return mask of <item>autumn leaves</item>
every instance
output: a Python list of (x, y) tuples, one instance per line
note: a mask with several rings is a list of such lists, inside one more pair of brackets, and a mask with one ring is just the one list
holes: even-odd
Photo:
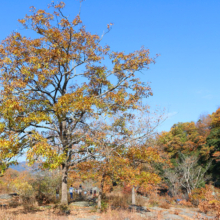
[[(149, 56), (149, 50), (143, 48), (130, 54), (111, 51), (110, 47), (101, 45), (102, 38), (87, 31), (80, 18), (80, 13), (71, 22), (64, 14), (64, 8), (65, 4), (62, 2), (58, 4), (51, 3), (49, 10), (37, 10), (32, 6), (31, 14), (18, 21), (26, 28), (34, 31), (37, 37), (33, 39), (22, 35), (22, 33), (15, 32), (6, 38), (0, 45), (1, 93), (0, 115), (1, 119), (1, 135), (0, 156), (5, 163), (15, 160), (16, 156), (26, 152), (28, 160), (31, 164), (38, 160), (46, 168), (54, 169), (61, 166), (63, 170), (63, 180), (67, 179), (69, 170), (83, 163), (90, 163), (100, 168), (100, 176), (106, 176), (111, 170), (120, 173), (122, 179), (142, 179), (139, 183), (153, 180), (153, 171), (142, 173), (142, 164), (149, 163), (149, 154), (151, 162), (159, 160), (159, 154), (151, 147), (145, 152), (143, 143), (153, 130), (149, 122), (142, 119), (143, 128), (135, 129), (134, 122), (138, 111), (147, 113), (143, 107), (140, 101), (152, 95), (151, 88), (140, 80), (137, 76), (139, 72), (148, 69), (149, 64), (154, 63), (154, 59)], [(63, 194), (67, 193), (67, 182), (63, 181), (62, 190)], [(107, 58), (112, 64), (112, 69), (104, 64)], [(67, 203), (67, 197), (62, 195), (62, 202)], [(7, 145), (7, 152), (4, 146), (13, 139), (12, 143)], [(129, 177), (123, 174), (136, 174)], [(159, 182), (159, 178), (155, 176), (155, 181)], [(109, 25), (107, 32), (111, 29)]]

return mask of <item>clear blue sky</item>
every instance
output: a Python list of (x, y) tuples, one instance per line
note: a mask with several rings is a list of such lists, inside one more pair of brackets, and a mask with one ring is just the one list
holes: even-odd
[[(112, 30), (104, 39), (103, 42), (111, 46), (112, 50), (130, 52), (139, 49), (143, 45), (150, 49), (152, 57), (157, 53), (161, 54), (155, 65), (151, 65), (150, 69), (142, 79), (147, 82), (151, 81), (151, 85), (154, 95), (148, 100), (148, 104), (154, 107), (158, 105), (167, 109), (170, 116), (158, 130), (169, 130), (173, 124), (178, 122), (197, 121), (200, 114), (214, 112), (220, 105), (219, 94), (220, 96), (220, 1), (216, 0), (125, 0), (86, 0), (82, 6), (81, 17), (88, 30), (101, 35), (109, 22), (115, 23)], [(33, 5), (37, 8), (45, 9), (51, 1), (47, 0), (2, 0), (0, 3), (1, 14), (0, 12), (0, 40), (2, 40), (14, 30), (18, 30), (25, 35), (25, 31), (19, 29), (18, 18), (23, 18), (29, 10), (29, 6)], [(66, 14), (73, 18), (77, 13), (79, 9), (79, 1), (75, 0), (66, 0)]]

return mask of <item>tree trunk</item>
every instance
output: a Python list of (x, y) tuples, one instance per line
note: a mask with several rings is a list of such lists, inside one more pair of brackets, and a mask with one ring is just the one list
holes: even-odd
[(98, 209), (101, 209), (101, 201), (102, 193), (100, 189), (98, 196)]
[(68, 205), (68, 199), (67, 190), (68, 192), (67, 187), (67, 183), (68, 171), (68, 167), (66, 165), (62, 165), (62, 191), (61, 204), (66, 205)]
[(101, 182), (101, 184), (98, 196), (98, 207), (99, 211), (101, 208), (101, 202), (103, 189), (104, 185), (104, 181), (105, 175), (103, 174)]
[(136, 205), (135, 192), (135, 187), (133, 185), (132, 190), (132, 205)]

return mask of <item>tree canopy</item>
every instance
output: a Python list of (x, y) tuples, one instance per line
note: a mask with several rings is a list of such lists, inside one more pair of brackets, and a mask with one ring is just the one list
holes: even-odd
[[(154, 59), (149, 57), (149, 50), (144, 48), (128, 54), (120, 52), (111, 51), (110, 47), (101, 45), (102, 36), (94, 35), (87, 31), (80, 18), (80, 13), (71, 22), (64, 14), (65, 3), (61, 2), (57, 4), (52, 3), (49, 7), (52, 12), (31, 8), (31, 14), (19, 20), (23, 27), (36, 33), (36, 38), (27, 37), (18, 32), (14, 32), (5, 39), (0, 45), (1, 92), (0, 115), (1, 119), (0, 128), (1, 132), (0, 145), (0, 155), (4, 165), (6, 160), (15, 161), (16, 157), (25, 153), (30, 164), (40, 159), (43, 167), (54, 169), (61, 165), (63, 172), (63, 194), (65, 194), (69, 167), (86, 160), (90, 157), (94, 157), (97, 150), (96, 140), (102, 136), (102, 132), (97, 129), (99, 118), (113, 115), (120, 111), (126, 118), (129, 111), (142, 109), (139, 101), (152, 95), (151, 88), (137, 77), (137, 73), (149, 68), (149, 63), (154, 63)], [(105, 66), (105, 60), (111, 61), (111, 66)], [(62, 197), (62, 202), (67, 203), (67, 197)], [(111, 28), (111, 23), (107, 27), (106, 34)]]

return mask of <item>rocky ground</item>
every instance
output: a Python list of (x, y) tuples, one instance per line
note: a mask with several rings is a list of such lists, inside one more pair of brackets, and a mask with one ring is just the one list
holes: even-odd
[[(15, 195), (5, 194), (0, 196), (0, 202), (1, 210), (4, 215), (8, 215), (10, 220), (16, 219), (15, 216), (20, 215), (19, 220), (28, 219), (39, 220), (37, 219), (58, 220), (64, 220), (68, 219), (81, 220), (89, 220), (114, 219), (113, 215), (121, 215), (121, 219), (117, 217), (117, 219), (128, 220), (138, 219), (139, 220), (143, 219), (147, 219), (175, 220), (192, 220), (196, 219), (201, 220), (207, 220), (216, 219), (212, 213), (205, 214), (198, 211), (198, 209), (189, 208), (178, 206), (173, 206), (168, 209), (157, 207), (145, 207), (141, 209), (132, 208), (132, 213), (128, 211), (113, 211), (109, 214), (101, 214), (97, 212), (92, 202), (84, 201), (74, 202), (70, 203), (70, 207), (71, 211), (69, 216), (59, 216), (55, 208), (54, 210), (54, 205), (40, 206), (34, 209), (29, 212), (25, 212), (21, 206), (17, 207), (9, 207), (9, 204), (12, 200)], [(125, 212), (122, 214), (119, 212)]]
[[(188, 208), (182, 208), (172, 207), (169, 209), (165, 209), (158, 207), (152, 207), (150, 208), (145, 208), (146, 211), (142, 210), (143, 211), (138, 211), (138, 215), (140, 215), (140, 217), (152, 219), (157, 219), (159, 218), (165, 220), (192, 220), (196, 219), (201, 220), (208, 220), (215, 219), (213, 215), (214, 214), (206, 214), (198, 212), (198, 210), (194, 209), (195, 210)], [(76, 202), (71, 204), (72, 207), (76, 207), (83, 212), (83, 209), (87, 211), (92, 209), (87, 202)], [(89, 220), (101, 218), (98, 216), (91, 216), (87, 218), (75, 218), (78, 220)], [(129, 220), (129, 217), (128, 219), (125, 220)]]

